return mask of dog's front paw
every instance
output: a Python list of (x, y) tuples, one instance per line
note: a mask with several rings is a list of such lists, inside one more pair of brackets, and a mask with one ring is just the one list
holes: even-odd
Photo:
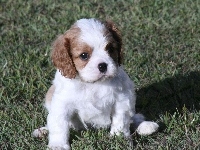
[(111, 136), (118, 135), (116, 136), (120, 135), (120, 131), (116, 128), (111, 128), (110, 134)]
[(143, 135), (149, 135), (157, 131), (159, 127), (160, 126), (156, 123), (151, 121), (144, 121), (140, 124), (139, 124), (138, 128), (136, 130), (138, 134)]
[(61, 146), (56, 146), (50, 145), (48, 146), (47, 150), (70, 150), (71, 149), (69, 145), (66, 144)]
[(129, 128), (122, 128), (119, 126), (112, 126), (110, 131), (110, 135), (112, 136), (117, 135), (118, 136), (122, 134), (123, 135), (126, 137), (130, 135), (130, 131)]
[(47, 127), (40, 127), (42, 128), (35, 129), (32, 134), (34, 137), (41, 138), (47, 135), (48, 131)]

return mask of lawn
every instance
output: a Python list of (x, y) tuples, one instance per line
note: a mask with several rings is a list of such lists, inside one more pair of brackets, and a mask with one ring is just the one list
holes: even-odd
[(200, 25), (200, 0), (194, 0), (112, 0), (93, 1), (69, 0), (45, 0), (41, 1), (37, 0), (1, 0), (0, 3), (0, 149), (5, 150), (30, 150), (46, 149), (47, 142), (47, 137), (39, 139), (31, 137), (34, 129), (45, 125), (47, 113), (43, 106), (43, 102), (44, 96), (51, 84), (55, 71), (50, 59), (51, 44), (58, 34), (64, 33), (77, 19), (84, 18), (98, 18), (103, 20), (110, 19), (114, 21), (121, 31), (123, 40), (124, 56), (124, 67), (130, 77), (136, 83), (137, 100), (136, 111), (142, 113), (146, 116), (148, 120), (153, 120), (159, 123), (160, 127), (158, 132), (150, 136), (139, 136), (133, 130), (130, 139), (125, 139), (121, 136), (117, 137), (109, 137), (109, 130), (91, 130), (79, 132), (71, 131), (70, 139), (72, 150), (129, 150), (129, 140), (133, 140), (134, 145), (134, 149), (169, 149), (200, 149)]

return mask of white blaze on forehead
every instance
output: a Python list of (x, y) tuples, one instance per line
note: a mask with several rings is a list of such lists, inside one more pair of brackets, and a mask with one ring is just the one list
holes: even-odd
[(81, 30), (80, 40), (81, 40), (86, 43), (91, 47), (95, 49), (104, 48), (106, 46), (107, 42), (106, 38), (104, 34), (105, 30), (105, 26), (99, 21), (95, 19), (81, 19), (77, 21), (76, 24)]

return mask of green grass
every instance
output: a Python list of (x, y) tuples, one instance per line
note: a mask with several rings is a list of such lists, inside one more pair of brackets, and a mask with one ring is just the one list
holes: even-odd
[(0, 3), (0, 149), (14, 149), (19, 150), (26, 149), (37, 150), (46, 148), (47, 138), (37, 139), (32, 137), (31, 133), (35, 129), (45, 124), (47, 114), (42, 105), (45, 93), (51, 84), (55, 71), (49, 57), (51, 44), (58, 34), (64, 33), (70, 26), (74, 22), (78, 19), (95, 17), (104, 20), (108, 18), (114, 21), (122, 31), (124, 54), (124, 67), (131, 78), (135, 82), (137, 90), (137, 112), (141, 112), (150, 120), (154, 120), (160, 124), (160, 131), (150, 136), (139, 136), (134, 131), (130, 139), (125, 139), (121, 136), (117, 137), (110, 137), (107, 130), (92, 130), (79, 132), (71, 131), (71, 140), (73, 150), (91, 149), (104, 150), (106, 149), (111, 150), (130, 149), (128, 140), (132, 139), (135, 149), (200, 149), (200, 26), (200, 4), (199, 0), (153, 0), (149, 1), (137, 0), (123, 0), (119, 1), (115, 0), (91, 1), (71, 0), (67, 2), (63, 0), (56, 1), (48, 0), (41, 1), (37, 0), (32, 1), (18, 0), (1, 0)]

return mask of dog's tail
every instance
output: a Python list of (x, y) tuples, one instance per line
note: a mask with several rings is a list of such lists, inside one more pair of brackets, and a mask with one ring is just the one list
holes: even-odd
[(156, 123), (151, 121), (145, 121), (145, 117), (141, 114), (135, 114), (132, 119), (133, 119), (133, 123), (136, 130), (138, 134), (143, 135), (149, 135), (157, 131), (159, 127), (160, 126)]

